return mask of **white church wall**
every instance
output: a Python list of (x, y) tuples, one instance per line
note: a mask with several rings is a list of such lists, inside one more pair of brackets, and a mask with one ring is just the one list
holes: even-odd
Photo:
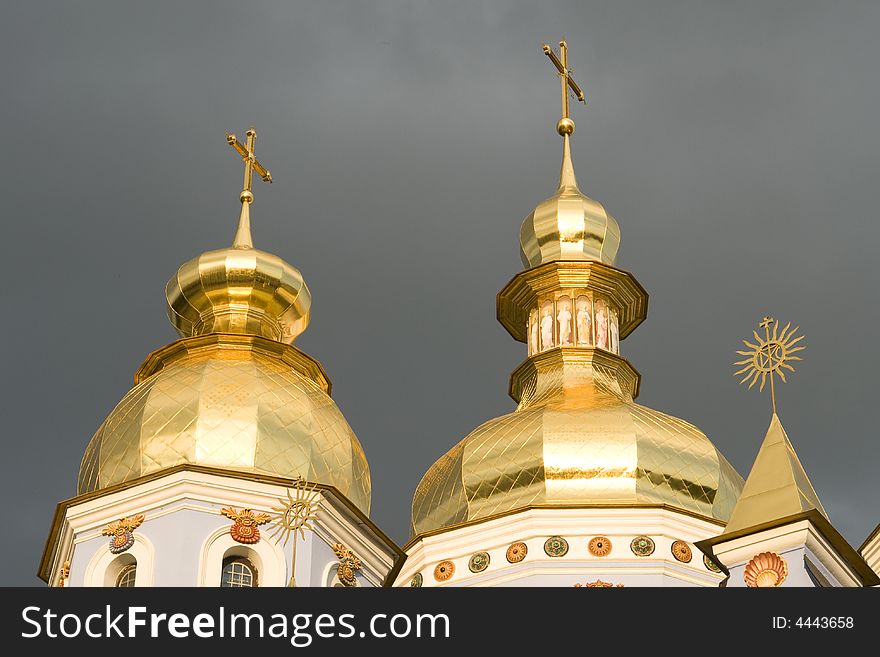
[(155, 548), (152, 542), (145, 536), (138, 536), (130, 549), (121, 554), (114, 554), (109, 551), (107, 537), (92, 537), (77, 546), (75, 554), (78, 559), (71, 564), (71, 574), (77, 573), (68, 583), (69, 586), (115, 586), (118, 574), (125, 565), (133, 564), (137, 566), (135, 583), (136, 587), (148, 587), (154, 585)]
[[(806, 549), (802, 546), (781, 550), (777, 553), (787, 563), (788, 574), (780, 586), (784, 587), (815, 587), (816, 585), (807, 572), (804, 562), (806, 554)], [(747, 562), (743, 562), (729, 569), (731, 574), (727, 586), (731, 588), (747, 587), (744, 574)], [(761, 552), (766, 551), (762, 547)]]
[[(137, 561), (136, 586), (219, 586), (224, 558), (231, 555), (245, 556), (257, 567), (259, 586), (286, 586), (291, 572), (293, 536), (284, 547), (271, 537), (275, 527), (268, 525), (260, 527), (261, 541), (247, 545), (234, 541), (229, 531), (233, 521), (219, 513), (222, 507), (247, 508), (272, 514), (287, 490), (283, 486), (196, 472), (182, 471), (103, 496), (93, 497), (67, 508), (62, 526), (56, 535), (58, 550), (50, 580), (56, 586), (63, 562), (70, 561), (70, 574), (65, 586), (103, 586), (108, 584), (107, 574), (118, 557), (109, 551), (109, 538), (100, 533), (108, 524), (124, 517), (143, 514), (146, 520), (133, 531), (135, 542), (125, 553)], [(316, 518), (297, 544), (296, 581), (298, 586), (332, 586), (325, 575), (340, 563), (330, 544), (338, 541), (353, 550), (365, 565), (356, 574), (360, 585), (379, 585), (393, 566), (395, 557), (391, 549), (374, 534), (364, 530), (364, 523), (351, 517), (349, 507), (337, 508), (331, 499), (316, 491), (314, 495)]]
[(206, 539), (200, 550), (198, 569), (198, 583), (192, 585), (215, 587), (220, 587), (223, 562), (227, 557), (240, 556), (249, 560), (257, 570), (259, 587), (279, 587), (287, 585), (289, 568), (289, 563), (282, 550), (276, 543), (262, 540), (255, 544), (245, 545), (237, 542), (232, 538), (227, 525), (215, 529)]
[(748, 563), (763, 553), (772, 553), (784, 559), (786, 575), (780, 586), (785, 587), (809, 587), (824, 586), (845, 587), (860, 586), (860, 581), (843, 558), (816, 529), (809, 520), (805, 519), (751, 534), (717, 544), (713, 549), (716, 556), (730, 571), (729, 587), (746, 587), (745, 573)]

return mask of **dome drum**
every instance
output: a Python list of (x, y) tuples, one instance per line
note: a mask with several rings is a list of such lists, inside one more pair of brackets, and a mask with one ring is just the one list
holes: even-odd
[[(555, 261), (518, 273), (497, 295), (497, 319), (515, 339), (526, 344), (537, 342), (530, 338), (530, 330), (534, 323), (536, 309), (539, 323), (547, 301), (557, 302), (563, 296), (576, 301), (567, 309), (575, 323), (572, 333), (576, 342), (577, 300), (583, 297), (590, 303), (581, 306), (590, 316), (593, 336), (596, 336), (595, 322), (599, 299), (607, 304), (608, 344), (611, 345), (612, 310), (616, 319), (616, 341), (625, 338), (645, 319), (647, 312), (648, 294), (630, 273), (597, 261)], [(559, 333), (558, 323), (554, 335), (554, 347)], [(553, 314), (558, 322), (558, 306)], [(543, 342), (538, 338), (538, 352)]]
[(558, 347), (527, 359), (511, 373), (508, 393), (517, 404), (530, 405), (534, 399), (545, 394), (558, 394), (558, 379), (565, 379), (568, 385), (580, 391), (603, 387), (609, 388), (613, 394), (632, 399), (638, 398), (641, 376), (628, 360), (610, 352), (594, 348), (587, 349)]
[(329, 396), (332, 391), (332, 384), (328, 376), (319, 362), (293, 346), (254, 335), (212, 333), (178, 340), (149, 354), (137, 371), (134, 380), (136, 385), (161, 371), (176, 361), (189, 357), (208, 353), (215, 354), (219, 353), (250, 352), (266, 356), (276, 360), (315, 383)]
[(572, 288), (539, 294), (537, 305), (530, 310), (528, 324), (528, 352), (530, 356), (558, 347), (596, 348), (616, 354), (620, 352), (619, 309), (606, 297), (596, 294), (591, 290)]

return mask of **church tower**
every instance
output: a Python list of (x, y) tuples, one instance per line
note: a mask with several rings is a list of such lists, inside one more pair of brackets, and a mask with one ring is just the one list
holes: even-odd
[(399, 586), (718, 586), (726, 575), (711, 559), (704, 559), (693, 544), (723, 532), (743, 485), (742, 478), (701, 431), (689, 423), (635, 403), (641, 375), (621, 353), (621, 343), (646, 318), (648, 295), (634, 277), (614, 265), (621, 238), (618, 224), (602, 205), (580, 192), (571, 158), (571, 138), (576, 126), (568, 114), (568, 91), (583, 101), (583, 93), (569, 74), (566, 43), (561, 41), (559, 56), (546, 44), (543, 49), (561, 75), (563, 110), (557, 129), (563, 141), (562, 167), (557, 192), (538, 205), (523, 221), (519, 238), (524, 269), (497, 296), (497, 317), (513, 338), (527, 345), (528, 357), (511, 375), (509, 391), (517, 410), (479, 426), (429, 468), (415, 492), (412, 511), (412, 537), (405, 547), (408, 557), (395, 584)]
[(774, 408), (769, 428), (747, 479), (740, 498), (722, 535), (701, 541), (698, 546), (710, 559), (723, 566), (730, 576), (727, 582), (727, 587), (851, 587), (874, 586), (880, 584), (880, 579), (865, 560), (832, 525)]
[(226, 140), (242, 158), (245, 170), (238, 229), (231, 247), (207, 252), (183, 264), (165, 286), (169, 318), (181, 338), (149, 355), (135, 374), (135, 384), (103, 422), (86, 448), (79, 473), (77, 496), (58, 505), (38, 575), (52, 586), (384, 586), (403, 558), (399, 548), (369, 520), (371, 487), (368, 463), (359, 441), (331, 397), (331, 383), (320, 363), (293, 345), (309, 323), (312, 296), (300, 272), (279, 257), (253, 247), (250, 225), (253, 173), (272, 183), (271, 173), (254, 157), (255, 131), (250, 128), (244, 145), (232, 134)]
[(772, 411), (770, 425), (739, 498), (723, 534), (698, 542), (698, 548), (731, 576), (725, 583), (731, 587), (769, 588), (774, 587), (858, 587), (879, 585), (880, 580), (862, 554), (855, 550), (833, 526), (777, 414), (775, 387), (775, 378), (786, 381), (785, 371), (794, 372), (792, 362), (802, 360), (796, 354), (805, 348), (800, 344), (803, 339), (789, 323), (780, 330), (779, 324), (773, 317), (764, 317), (760, 325), (764, 332), (763, 336), (754, 330), (754, 343), (744, 340), (747, 350), (738, 352), (744, 359), (735, 364), (744, 366), (737, 373), (750, 388), (760, 381), (759, 391), (769, 382)]

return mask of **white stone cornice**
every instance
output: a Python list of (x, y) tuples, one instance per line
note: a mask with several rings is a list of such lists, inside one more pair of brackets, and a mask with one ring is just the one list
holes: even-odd
[[(708, 570), (702, 560), (702, 553), (693, 546), (694, 542), (717, 535), (721, 529), (718, 524), (662, 507), (597, 507), (593, 508), (532, 508), (479, 523), (452, 528), (448, 531), (421, 537), (409, 546), (407, 560), (395, 584), (405, 587), (416, 573), (422, 573), (424, 586), (482, 586), (524, 583), (558, 583), (560, 577), (579, 582), (623, 578), (631, 585), (678, 585), (717, 586), (725, 575)], [(550, 536), (563, 536), (569, 544), (569, 552), (564, 557), (550, 557), (544, 551), (544, 543)], [(655, 543), (655, 553), (646, 557), (635, 556), (629, 546), (634, 537), (648, 535)], [(605, 557), (596, 557), (589, 553), (587, 545), (594, 536), (605, 536), (612, 542), (612, 553)], [(506, 552), (510, 544), (519, 541), (525, 542), (529, 553), (524, 561), (514, 564), (507, 563)], [(472, 554), (480, 551), (488, 552), (490, 559), (490, 566), (482, 573), (471, 573), (467, 565)], [(691, 546), (693, 556), (690, 563), (678, 562), (671, 553), (672, 542), (682, 539)], [(453, 577), (443, 583), (435, 581), (432, 573), (438, 562), (451, 560), (456, 568)]]

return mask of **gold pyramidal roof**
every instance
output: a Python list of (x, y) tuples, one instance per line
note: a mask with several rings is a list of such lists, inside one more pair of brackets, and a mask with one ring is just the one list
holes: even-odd
[(785, 517), (815, 509), (827, 518), (826, 513), (776, 413), (773, 413), (769, 428), (724, 533), (732, 533)]

